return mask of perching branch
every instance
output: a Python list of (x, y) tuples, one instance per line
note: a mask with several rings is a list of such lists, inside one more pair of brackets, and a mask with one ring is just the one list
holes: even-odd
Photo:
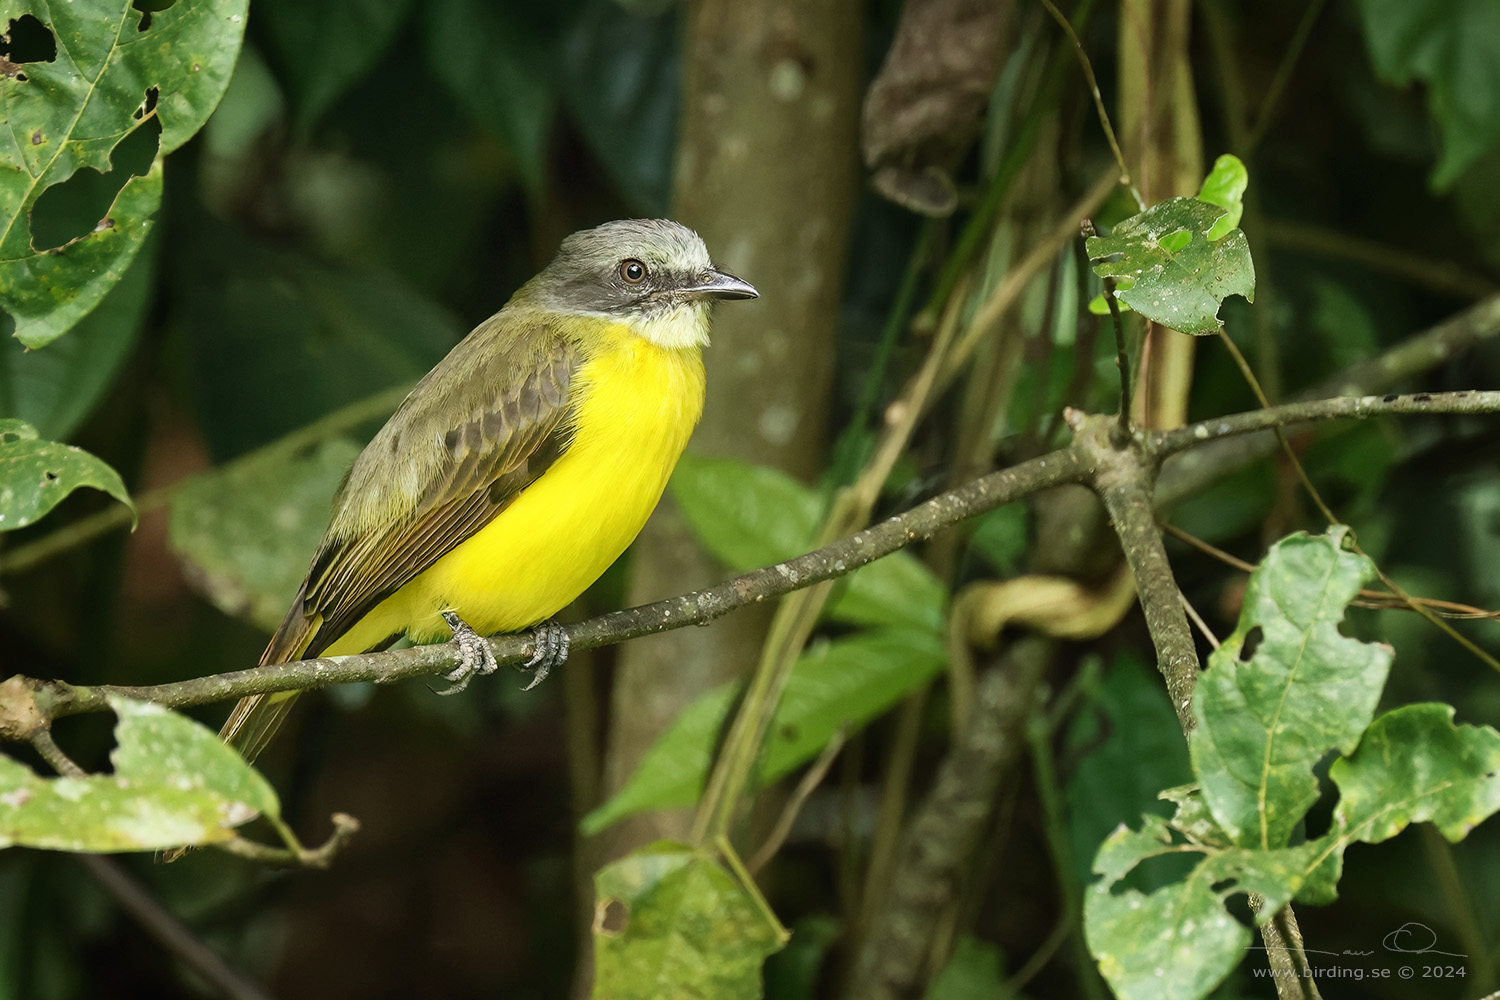
[[(573, 649), (588, 649), (715, 619), (745, 605), (762, 602), (840, 576), (963, 521), (1048, 488), (1069, 483), (1087, 483), (1097, 489), (1113, 475), (1099, 459), (1108, 443), (1081, 439), (1069, 447), (977, 479), (935, 497), (906, 512), (786, 562), (741, 575), (715, 587), (566, 626)], [(16, 676), (0, 683), (0, 739), (28, 741), (58, 717), (108, 709), (107, 696), (113, 693), (178, 708), (285, 690), (308, 690), (357, 681), (384, 683), (447, 672), (458, 662), (454, 646), (444, 643), (398, 650), (263, 666), (155, 686), (75, 685)], [(1500, 413), (1500, 392), (1465, 391), (1401, 396), (1343, 398), (1293, 404), (1211, 420), (1139, 438), (1140, 445), (1158, 458), (1224, 438), (1297, 423), (1388, 414)], [(531, 636), (525, 633), (489, 639), (498, 662), (513, 666), (531, 654)], [(1122, 457), (1138, 445), (1133, 443), (1116, 450)]]
[[(711, 588), (635, 608), (612, 613), (567, 626), (571, 648), (578, 651), (713, 620), (749, 603), (758, 603), (845, 574), (952, 525), (1052, 486), (1083, 481), (1089, 473), (1080, 454), (1065, 449), (988, 475), (933, 498), (904, 513), (794, 559), (742, 575)], [(23, 740), (58, 717), (108, 709), (107, 696), (112, 694), (156, 702), (171, 707), (184, 707), (285, 690), (308, 690), (357, 681), (384, 683), (446, 672), (458, 663), (458, 652), (450, 642), (383, 652), (315, 659), (258, 667), (154, 686), (78, 685), (16, 677), (0, 683), (0, 738)], [(523, 633), (489, 639), (498, 663), (510, 666), (525, 661), (531, 653), (531, 635)]]
[(1191, 699), (1200, 668), (1195, 645), (1153, 511), (1152, 485), (1159, 460), (1151, 436), (1121, 448), (1110, 442), (1106, 428), (1095, 418), (1069, 413), (1069, 421), (1077, 434), (1077, 446), (1092, 447), (1097, 460), (1093, 487), (1106, 508), (1136, 582), (1138, 594), (1172, 704), (1185, 734), (1192, 734)]
[(1375, 416), (1398, 414), (1485, 414), (1500, 411), (1500, 391), (1458, 391), (1452, 392), (1399, 395), (1344, 397), (1286, 404), (1224, 417), (1153, 434), (1152, 448), (1163, 458), (1209, 440), (1307, 423), (1338, 419), (1364, 419)]
[[(1500, 335), (1500, 295), (1494, 295), (1366, 360), (1357, 363), (1297, 395), (1300, 401), (1385, 393), (1407, 380)], [(1157, 511), (1168, 510), (1187, 497), (1200, 492), (1219, 479), (1272, 453), (1278, 445), (1273, 434), (1265, 432), (1223, 439), (1211, 445), (1179, 453), (1165, 463), (1155, 489)]]

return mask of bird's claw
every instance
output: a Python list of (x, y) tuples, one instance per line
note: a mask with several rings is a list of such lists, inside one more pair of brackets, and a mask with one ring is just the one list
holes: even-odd
[(446, 611), (441, 614), (453, 632), (453, 640), (459, 647), (461, 658), (459, 665), (443, 676), (452, 686), (436, 693), (442, 695), (453, 695), (463, 692), (476, 674), (489, 674), (497, 670), (498, 664), (488, 642), (454, 612)]
[(549, 621), (539, 624), (533, 631), (534, 652), (530, 659), (517, 669), (535, 671), (533, 678), (522, 690), (528, 691), (540, 684), (554, 668), (562, 665), (568, 659), (570, 642), (568, 632), (556, 622)]

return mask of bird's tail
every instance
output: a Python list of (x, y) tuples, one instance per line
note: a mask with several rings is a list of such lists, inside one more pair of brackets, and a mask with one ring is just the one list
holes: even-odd
[[(299, 693), (295, 690), (244, 697), (238, 702), (220, 731), (220, 739), (238, 749), (247, 762), (253, 762), (269, 743), (289, 713)], [(317, 616), (310, 618), (303, 615), (303, 595), (300, 593), (260, 659), (261, 666), (293, 661), (304, 657), (315, 636), (321, 621)], [(175, 848), (158, 852), (158, 861), (170, 863), (185, 855), (190, 848)]]
[(238, 749), (247, 762), (253, 762), (266, 747), (284, 722), (299, 694), (296, 690), (245, 697), (238, 702), (219, 733), (221, 739)]
[[(248, 696), (238, 702), (221, 729), (220, 738), (240, 751), (247, 762), (253, 762), (269, 743), (286, 718), (299, 693), (295, 690)], [(321, 624), (321, 617), (304, 615), (303, 593), (299, 593), (259, 661), (262, 666), (290, 662), (307, 656)]]

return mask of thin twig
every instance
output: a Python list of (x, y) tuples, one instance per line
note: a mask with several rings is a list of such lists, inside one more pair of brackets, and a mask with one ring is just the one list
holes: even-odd
[(78, 855), (77, 860), (103, 890), (162, 946), (205, 980), (218, 995), (233, 1000), (271, 1000), (270, 996), (231, 967), (158, 902), (145, 888), (111, 860), (96, 855)]
[(1311, 0), (1285, 49), (1271, 82), (1267, 87), (1253, 125), (1246, 136), (1243, 149), (1238, 152), (1247, 159), (1264, 136), (1274, 116), (1275, 111), (1305, 48), (1313, 28), (1327, 0)]
[(847, 726), (841, 726), (825, 746), (817, 758), (798, 783), (779, 815), (777, 821), (763, 843), (746, 863), (746, 869), (754, 877), (780, 850), (791, 830), (798, 815), (808, 799), (824, 779), (847, 739)]
[(31, 744), (59, 775), (70, 777), (87, 777), (87, 772), (68, 757), (54, 741), (49, 728), (39, 728), (30, 735)]
[[(1089, 57), (1072, 25), (1050, 0), (1042, 0), (1044, 6), (1067, 35), (1072, 43), (1089, 86), (1101, 126), (1120, 171), (1121, 183), (1134, 191), (1128, 166), (1117, 140), (1096, 79)], [(1142, 211), (1146, 206), (1141, 202), (1140, 194), (1135, 194), (1137, 202)]]
[(1306, 423), (1346, 419), (1364, 419), (1388, 415), (1492, 414), (1500, 411), (1500, 391), (1463, 390), (1454, 392), (1352, 396), (1288, 403), (1208, 420), (1168, 430), (1149, 432), (1150, 446), (1159, 457), (1165, 458), (1210, 441)]
[(1221, 644), (1204, 620), (1184, 594), (1179, 591), (1178, 597), (1185, 613), (1210, 645), (1213, 650), (1218, 650)]
[[(1487, 610), (1463, 603), (1431, 598), (1413, 596), (1403, 601), (1397, 594), (1365, 588), (1359, 591), (1354, 605), (1371, 609), (1413, 610), (1411, 604), (1419, 604), (1446, 618), (1463, 619), (1487, 619), (1500, 618), (1500, 610)], [(1254, 572), (1256, 566), (1229, 553), (1169, 523), (1159, 522), (1158, 526), (1166, 533), (1231, 567), (1247, 574)]]

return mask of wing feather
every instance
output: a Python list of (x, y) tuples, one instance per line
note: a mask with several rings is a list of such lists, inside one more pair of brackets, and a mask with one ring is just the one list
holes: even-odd
[[(490, 344), (476, 344), (459, 359), (484, 363), (467, 371), (452, 362), (460, 347), (423, 380), (362, 454), (337, 500), (333, 522), (314, 560), (303, 593), (287, 616), (317, 621), (301, 656), (315, 656), (379, 603), (493, 519), (566, 450), (571, 438), (569, 387), (580, 360), (570, 341), (545, 323), (528, 330), (524, 336), (504, 336), (503, 314), (470, 335)], [(360, 499), (368, 500), (373, 482), (389, 492), (390, 458), (383, 469), (365, 457), (378, 449), (417, 449), (418, 455), (401, 454), (398, 462), (430, 467), (426, 481), (412, 483), (410, 514), (400, 515), (401, 497), (386, 497), (386, 506), (398, 512), (374, 524), (368, 511), (350, 517), (347, 510)], [(464, 375), (456, 386), (451, 376)]]

